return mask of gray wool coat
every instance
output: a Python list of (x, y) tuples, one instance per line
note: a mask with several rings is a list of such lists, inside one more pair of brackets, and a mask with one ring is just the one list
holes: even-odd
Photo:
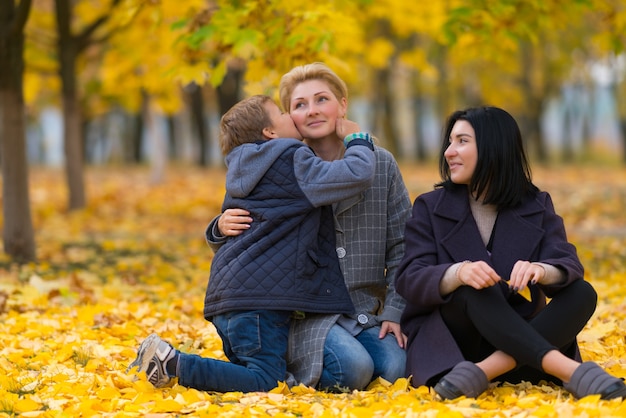
[[(345, 281), (356, 311), (351, 318), (365, 328), (379, 326), (384, 320), (399, 323), (405, 304), (404, 299), (396, 292), (394, 283), (396, 271), (404, 253), (404, 231), (406, 222), (411, 214), (411, 202), (399, 168), (392, 154), (383, 148), (375, 146), (377, 165), (372, 186), (356, 197), (342, 201), (333, 206), (335, 221), (337, 252)], [(339, 315), (306, 314), (304, 318), (292, 321), (288, 352), (288, 373), (286, 380), (289, 385), (300, 384), (316, 386), (322, 373), (324, 345), (329, 329), (339, 320)], [(222, 242), (217, 236), (217, 217), (208, 226), (206, 232), (207, 243), (215, 250)]]

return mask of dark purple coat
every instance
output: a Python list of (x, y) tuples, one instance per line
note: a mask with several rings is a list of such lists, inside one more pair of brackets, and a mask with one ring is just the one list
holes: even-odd
[[(558, 268), (564, 273), (565, 281), (557, 285), (529, 285), (533, 300), (515, 306), (516, 310), (528, 320), (545, 306), (546, 298), (554, 295), (573, 281), (583, 279), (584, 270), (577, 256), (575, 247), (568, 242), (562, 218), (556, 214), (551, 198), (547, 192), (540, 192), (533, 198), (528, 198), (514, 209), (500, 210), (493, 240), (493, 249), (490, 257), (487, 251), (470, 210), (467, 187), (457, 187), (450, 191), (440, 188), (422, 195), (415, 200), (411, 217), (407, 223), (405, 234), (405, 253), (396, 277), (396, 290), (407, 302), (401, 322), (403, 332), (408, 336), (407, 355), (407, 375), (412, 377), (413, 386), (425, 385), (429, 379), (448, 370), (464, 359), (462, 353), (442, 319), (439, 308), (449, 299), (440, 295), (439, 284), (445, 272), (452, 264), (466, 260), (475, 261), (482, 260), (490, 264), (503, 279), (508, 280), (514, 264), (519, 260), (547, 263)], [(580, 359), (577, 346), (575, 358)]]

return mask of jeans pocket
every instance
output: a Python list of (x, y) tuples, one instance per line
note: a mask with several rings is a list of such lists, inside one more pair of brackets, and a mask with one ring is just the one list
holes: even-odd
[(228, 325), (228, 336), (230, 347), (233, 352), (236, 356), (250, 356), (261, 351), (260, 318), (258, 312), (245, 312), (232, 317)]

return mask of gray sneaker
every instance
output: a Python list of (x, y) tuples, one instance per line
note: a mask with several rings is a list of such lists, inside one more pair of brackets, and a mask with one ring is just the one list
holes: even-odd
[(163, 387), (169, 384), (171, 379), (166, 370), (166, 363), (175, 357), (176, 351), (170, 344), (162, 340), (157, 334), (153, 333), (144, 340), (139, 347), (136, 359), (129, 365), (126, 371), (127, 373), (136, 366), (137, 368), (136, 373), (145, 372), (148, 381), (158, 388)]

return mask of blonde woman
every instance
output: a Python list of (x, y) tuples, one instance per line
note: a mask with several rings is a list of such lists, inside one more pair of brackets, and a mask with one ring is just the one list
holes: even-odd
[[(322, 389), (334, 389), (338, 388), (363, 389), (375, 378), (380, 377), (392, 382), (405, 375), (405, 338), (400, 329), (399, 321), (405, 303), (395, 290), (394, 279), (397, 268), (404, 251), (403, 234), (406, 221), (410, 215), (411, 202), (396, 161), (391, 153), (375, 144), (376, 167), (373, 185), (354, 198), (344, 200), (333, 205), (336, 237), (336, 248), (346, 285), (356, 309), (355, 315), (308, 315), (292, 324), (288, 356), (288, 369), (296, 382)], [(283, 76), (280, 83), (280, 101), (283, 109), (289, 113), (307, 145), (326, 162), (343, 158), (343, 139), (337, 133), (337, 126), (341, 126), (348, 111), (348, 92), (345, 83), (324, 63), (312, 63), (294, 68)], [(244, 210), (230, 210), (212, 222), (207, 229), (207, 242), (219, 246), (220, 237), (245, 233), (252, 220)]]

